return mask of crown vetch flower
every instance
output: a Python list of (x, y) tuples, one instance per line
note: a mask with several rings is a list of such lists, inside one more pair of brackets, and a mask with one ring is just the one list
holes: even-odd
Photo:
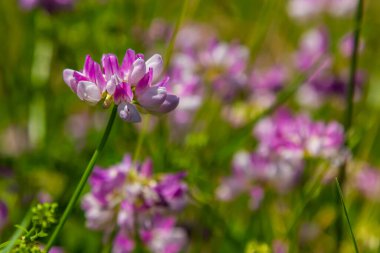
[(265, 195), (262, 186), (271, 186), (277, 191), (282, 193), (287, 191), (293, 187), (298, 182), (303, 172), (305, 165), (305, 159), (311, 158), (324, 159), (333, 162), (340, 157), (343, 146), (344, 138), (344, 132), (342, 126), (335, 122), (325, 123), (317, 121), (313, 121), (305, 115), (293, 115), (285, 109), (281, 109), (272, 116), (261, 120), (256, 126), (253, 133), (258, 140), (258, 147), (256, 151), (252, 153), (244, 152), (238, 152), (234, 157), (232, 165), (233, 170), (232, 175), (223, 179), (221, 185), (216, 189), (216, 194), (219, 199), (225, 201), (231, 200), (241, 193), (248, 193), (250, 197), (250, 208), (257, 209)]
[(118, 113), (121, 118), (128, 122), (138, 122), (142, 120), (139, 112), (155, 114), (157, 115), (167, 113), (175, 109), (179, 102), (179, 98), (173, 94), (169, 94), (166, 87), (169, 81), (169, 77), (160, 78), (163, 70), (163, 61), (161, 55), (155, 54), (145, 62), (143, 54), (136, 54), (132, 49), (128, 49), (120, 65), (116, 56), (112, 54), (106, 54), (102, 56), (101, 65), (96, 62), (89, 56), (86, 57), (83, 70), (79, 71), (68, 69), (63, 70), (63, 77), (65, 82), (80, 99), (91, 104), (96, 104), (104, 99), (104, 106), (108, 107), (113, 103), (118, 105)]
[[(169, 212), (177, 211), (184, 207), (187, 201), (187, 186), (183, 181), (185, 173), (166, 174), (154, 176), (152, 172), (152, 162), (148, 160), (141, 164), (133, 163), (129, 155), (126, 155), (121, 163), (113, 166), (107, 169), (96, 167), (89, 180), (92, 191), (85, 196), (82, 203), (82, 208), (84, 209), (87, 222), (87, 226), (91, 229), (103, 231), (106, 235), (116, 228), (118, 233), (114, 242), (114, 247), (113, 252), (130, 252), (134, 247), (133, 235), (136, 231), (136, 224), (138, 228), (139, 235), (144, 243), (155, 252), (178, 252), (182, 246), (178, 248), (173, 246), (177, 250), (169, 251), (161, 251), (168, 247), (171, 249), (171, 244), (178, 245), (182, 245), (184, 236), (178, 236), (180, 229), (174, 227), (174, 219), (171, 226), (161, 226), (166, 219), (173, 219), (162, 216)], [(178, 242), (172, 241), (177, 237)]]

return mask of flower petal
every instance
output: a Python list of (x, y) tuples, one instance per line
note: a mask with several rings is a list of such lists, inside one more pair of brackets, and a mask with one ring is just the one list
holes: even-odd
[(141, 121), (141, 117), (138, 111), (135, 106), (129, 103), (124, 102), (124, 103), (119, 104), (118, 109), (118, 113), (121, 119), (122, 119), (127, 122), (129, 122), (136, 123)]
[(146, 66), (144, 60), (139, 58), (140, 59), (135, 60), (133, 63), (129, 77), (129, 81), (131, 84), (135, 84), (139, 82), (144, 76), (146, 72)]
[(176, 96), (171, 94), (168, 94), (165, 100), (158, 109), (154, 108), (150, 109), (151, 112), (154, 113), (162, 114), (167, 113), (173, 110), (178, 106), (179, 102), (179, 97)]
[(153, 87), (147, 88), (137, 99), (139, 103), (141, 106), (149, 109), (152, 108), (156, 108), (160, 106), (165, 100), (167, 95), (166, 88), (164, 87), (155, 86)]
[(115, 104), (118, 104), (124, 101), (125, 102), (130, 102), (133, 98), (133, 93), (131, 87), (128, 83), (123, 82), (116, 86), (116, 88), (114, 94), (114, 98)]
[(77, 94), (80, 99), (88, 102), (91, 104), (95, 104), (101, 100), (101, 92), (95, 83), (88, 81), (82, 81), (78, 83)]
[(152, 68), (153, 70), (153, 79), (152, 77), (153, 82), (157, 80), (160, 76), (163, 70), (163, 60), (161, 56), (162, 55), (156, 54), (146, 61), (146, 67), (147, 69)]
[(119, 67), (118, 60), (116, 56), (112, 54), (104, 54), (102, 58), (102, 64), (105, 72), (106, 78), (107, 79), (112, 79), (110, 78), (114, 75), (118, 75), (119, 77)]
[(129, 48), (126, 52), (124, 57), (123, 60), (121, 68), (122, 74), (123, 72), (123, 77), (127, 74), (133, 64), (133, 63), (135, 60), (135, 54), (134, 50), (130, 49)]
[(76, 93), (77, 91), (78, 82), (77, 81), (75, 77), (74, 76), (74, 72), (76, 71), (69, 69), (65, 69), (63, 72), (63, 78), (66, 84), (70, 87), (72, 91)]

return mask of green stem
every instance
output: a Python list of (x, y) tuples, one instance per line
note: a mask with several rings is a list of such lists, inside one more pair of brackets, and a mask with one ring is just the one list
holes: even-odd
[(355, 237), (351, 224), (346, 206), (344, 202), (343, 195), (339, 182), (337, 178), (335, 178), (336, 184), (336, 185), (340, 199), (344, 212), (346, 219), (348, 223), (351, 237), (354, 245), (355, 251), (357, 253), (359, 253), (359, 251)]
[(164, 69), (167, 70), (169, 66), (171, 57), (173, 52), (175, 41), (179, 30), (185, 18), (189, 4), (189, 0), (183, 0), (183, 3), (181, 13), (177, 21), (174, 29), (173, 34), (168, 45), (165, 56), (165, 60), (166, 64), (165, 63)]
[[(345, 146), (349, 147), (348, 141), (348, 137), (352, 124), (353, 113), (354, 103), (354, 95), (356, 79), (356, 73), (358, 62), (358, 52), (360, 37), (361, 27), (363, 15), (364, 0), (359, 0), (357, 5), (355, 18), (354, 25), (354, 43), (351, 58), (350, 70), (349, 77), (348, 89), (346, 97), (346, 107), (344, 123), (345, 137)], [(336, 222), (337, 250), (339, 250), (341, 242), (343, 238), (343, 223), (341, 215), (339, 215)], [(347, 160), (342, 165), (339, 170), (338, 178), (343, 189), (345, 181), (346, 175), (346, 170)], [(338, 214), (341, 207), (339, 198), (337, 198), (336, 203), (336, 209)]]
[(15, 232), (12, 236), (8, 244), (7, 245), (1, 253), (7, 253), (11, 251), (15, 245), (17, 241), (20, 237), (24, 231), (24, 230), (20, 228), (24, 228), (26, 229), (29, 225), (31, 221), (32, 216), (32, 212), (31, 209), (30, 209), (24, 218), (20, 226)]
[(106, 128), (102, 138), (99, 145), (93, 154), (93, 155), (87, 166), (87, 167), (78, 184), (73, 195), (72, 195), (68, 205), (67, 206), (56, 227), (47, 244), (44, 252), (48, 252), (53, 245), (60, 231), (61, 231), (71, 212), (77, 202), (84, 187), (92, 171), (96, 161), (99, 155), (102, 151), (105, 145), (111, 131), (115, 118), (117, 111), (117, 107), (118, 106), (114, 105)]

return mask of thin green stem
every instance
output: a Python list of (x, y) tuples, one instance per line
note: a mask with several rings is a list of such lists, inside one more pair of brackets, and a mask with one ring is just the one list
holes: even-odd
[[(354, 105), (354, 95), (356, 79), (356, 75), (358, 62), (358, 50), (360, 41), (360, 37), (361, 27), (363, 16), (364, 0), (359, 0), (357, 5), (354, 23), (354, 41), (352, 54), (351, 56), (348, 89), (346, 97), (346, 108), (344, 121), (345, 139), (345, 146), (349, 148), (349, 140), (348, 136), (350, 132), (352, 124), (353, 113)], [(343, 238), (343, 218), (339, 215), (336, 220), (337, 250), (339, 250), (341, 242)], [(347, 161), (345, 161), (340, 168), (338, 177), (343, 188), (345, 182)], [(341, 207), (340, 202), (338, 197), (336, 203), (336, 210), (338, 211)]]
[(355, 237), (351, 224), (346, 206), (344, 202), (343, 194), (338, 180), (339, 179), (335, 178), (336, 184), (336, 185), (340, 199), (341, 203), (343, 207), (344, 212), (348, 225), (349, 225), (350, 233), (354, 245), (355, 251), (357, 253), (359, 253), (359, 251)]
[(15, 245), (18, 239), (19, 239), (23, 232), (26, 232), (21, 228), (27, 228), (29, 225), (31, 221), (32, 215), (32, 208), (30, 208), (30, 209), (24, 218), (22, 222), (19, 227), (12, 236), (10, 240), (6, 245), (6, 246), (1, 253), (7, 253), (11, 251)]
[(352, 124), (353, 108), (353, 102), (356, 79), (356, 75), (358, 62), (358, 52), (362, 20), (363, 16), (363, 12), (364, 0), (359, 0), (357, 7), (354, 28), (355, 26), (354, 35), (354, 40), (353, 49), (351, 57), (351, 61), (349, 79), (348, 91), (346, 97), (346, 105), (347, 105), (344, 125), (346, 133), (350, 130)]
[(171, 57), (174, 49), (175, 40), (185, 18), (189, 4), (189, 0), (183, 0), (183, 3), (181, 13), (177, 21), (171, 38), (168, 45), (165, 56), (165, 65), (164, 69), (167, 70), (169, 66)]
[(138, 137), (137, 143), (133, 157), (133, 161), (138, 161), (140, 157), (142, 146), (143, 143), (147, 132), (150, 120), (150, 116), (148, 115), (144, 121), (142, 122), (142, 126), (141, 131)]
[(55, 229), (48, 242), (45, 249), (45, 252), (48, 252), (53, 245), (60, 231), (61, 231), (71, 212), (77, 202), (84, 187), (92, 171), (96, 161), (99, 155), (102, 151), (107, 141), (113, 125), (116, 115), (117, 111), (117, 107), (118, 106), (114, 105), (106, 128), (102, 138), (99, 145), (93, 154), (93, 155), (87, 166), (87, 167), (82, 176), (76, 188), (74, 193), (71, 198), (63, 214), (60, 219), (58, 224)]

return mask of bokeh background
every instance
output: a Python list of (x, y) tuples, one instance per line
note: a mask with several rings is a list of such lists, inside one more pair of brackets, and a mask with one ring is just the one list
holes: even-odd
[[(144, 53), (147, 58), (157, 52), (170, 59), (169, 70), (181, 49), (180, 45), (199, 37), (213, 37), (217, 41), (240, 44), (248, 53), (245, 71), (247, 78), (243, 85), (249, 86), (251, 73), (281, 65), (287, 72), (279, 90), (301, 82), (299, 69), (294, 66), (294, 59), (304, 35), (314, 29), (321, 29), (329, 33), (328, 53), (332, 60), (331, 75), (348, 75), (351, 57), (344, 57), (340, 51), (340, 44), (343, 37), (353, 31), (354, 11), (336, 15), (326, 11), (301, 17), (291, 16), (291, 1), (267, 0), (190, 0), (183, 19), (173, 50), (168, 50), (173, 29), (181, 16), (183, 1), (123, 0), (75, 0), (71, 6), (47, 8), (43, 3), (27, 8), (15, 0), (0, 1), (0, 200), (9, 212), (0, 219), (0, 241), (6, 241), (21, 221), (35, 196), (46, 196), (59, 203), (60, 213), (68, 201), (93, 151), (100, 139), (110, 111), (103, 109), (101, 105), (91, 106), (79, 100), (62, 80), (62, 72), (64, 68), (81, 69), (87, 53), (99, 62), (102, 54), (112, 52), (122, 58), (127, 48)], [(296, 240), (297, 250), (287, 252), (335, 252), (336, 239), (334, 227), (335, 217), (335, 183), (320, 184), (317, 195), (310, 201), (300, 216), (295, 235), (292, 239), (285, 234), (297, 205), (303, 199), (298, 193), (308, 186), (313, 170), (309, 168), (305, 182), (282, 194), (263, 186), (265, 197), (257, 209), (249, 208), (249, 194), (241, 194), (231, 201), (219, 200), (216, 193), (224, 178), (230, 175), (234, 156), (241, 150), (254, 151), (258, 140), (252, 136), (253, 121), (268, 105), (248, 87), (232, 98), (221, 96), (205, 81), (206, 91), (189, 124), (178, 123), (171, 115), (159, 117), (143, 115), (143, 123), (131, 124), (117, 119), (105, 149), (97, 163), (106, 167), (120, 161), (125, 153), (133, 153), (142, 141), (139, 159), (152, 158), (155, 172), (186, 171), (190, 193), (208, 205), (200, 204), (190, 199), (188, 206), (179, 214), (177, 223), (187, 231), (188, 242), (183, 252), (262, 252), (269, 252), (280, 244), (287, 248)], [(352, 129), (348, 133), (351, 152), (350, 168), (344, 188), (347, 203), (361, 252), (380, 252), (380, 214), (379, 210), (380, 190), (380, 155), (380, 53), (379, 49), (380, 1), (368, 0), (365, 5), (361, 39), (364, 45), (359, 57), (359, 68), (363, 76), (356, 95)], [(83, 211), (78, 204), (56, 243), (67, 252), (101, 252), (102, 233), (86, 229)], [(293, 112), (306, 113), (314, 120), (343, 122), (346, 104), (343, 96), (332, 94), (316, 98), (318, 105), (305, 105), (302, 92), (295, 92), (282, 106), (290, 108)], [(371, 166), (374, 174), (363, 183), (372, 186), (367, 192), (358, 190), (356, 182), (360, 170)], [(354, 252), (346, 226), (341, 252)], [(213, 74), (202, 72), (202, 79)], [(272, 95), (276, 98), (277, 90)]]

